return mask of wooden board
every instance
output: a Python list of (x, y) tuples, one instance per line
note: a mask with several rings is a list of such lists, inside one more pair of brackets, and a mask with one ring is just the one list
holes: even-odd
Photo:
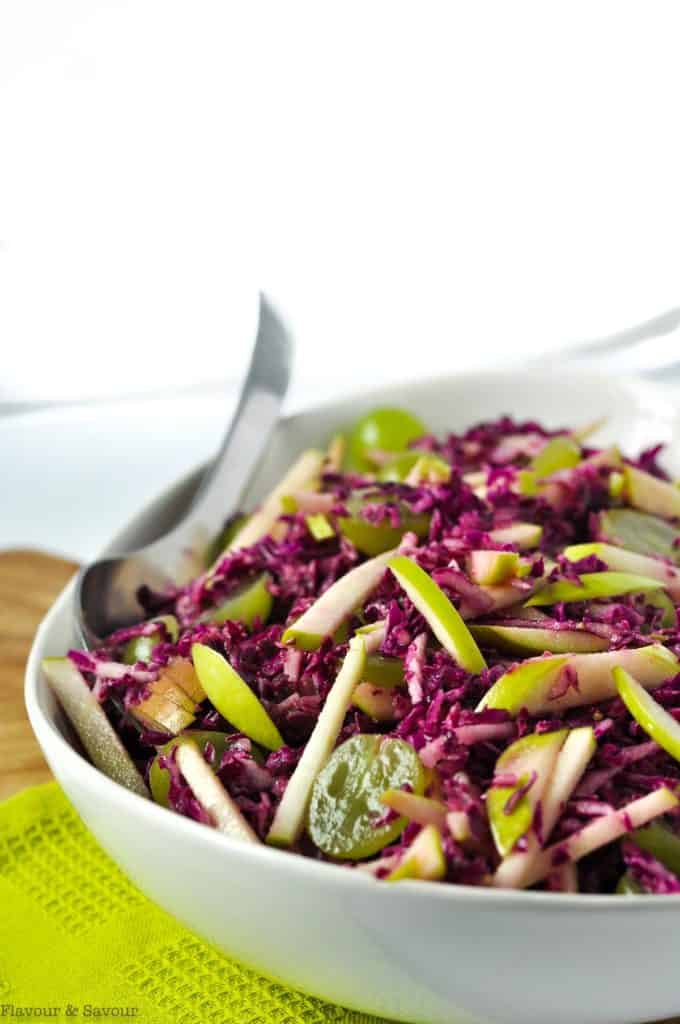
[(34, 737), (24, 707), (23, 692), (25, 663), (36, 628), (57, 595), (78, 567), (73, 563), (41, 553), (26, 551), (0, 552), (0, 801), (27, 786), (46, 781), (52, 776)]

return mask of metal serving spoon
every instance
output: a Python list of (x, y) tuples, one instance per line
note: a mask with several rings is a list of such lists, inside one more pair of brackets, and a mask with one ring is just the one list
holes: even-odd
[(229, 514), (236, 510), (253, 472), (269, 443), (290, 379), (293, 343), (283, 323), (265, 296), (260, 294), (259, 325), (249, 369), (236, 410), (214, 463), (206, 473), (186, 515), (169, 533), (143, 548), (117, 557), (105, 558), (83, 568), (77, 578), (75, 596), (76, 627), (85, 646), (92, 647), (116, 629), (139, 620), (142, 611), (135, 595), (142, 584), (160, 590), (197, 574), (196, 555), (216, 532)]

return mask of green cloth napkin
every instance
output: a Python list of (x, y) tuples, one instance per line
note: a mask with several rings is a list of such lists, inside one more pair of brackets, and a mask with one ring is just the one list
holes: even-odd
[(28, 790), (0, 804), (0, 1024), (28, 1019), (75, 1020), (132, 1020), (140, 1024), (378, 1024), (376, 1018), (342, 1009), (287, 989), (230, 960), (212, 946), (195, 936), (140, 893), (97, 845), (55, 782)]

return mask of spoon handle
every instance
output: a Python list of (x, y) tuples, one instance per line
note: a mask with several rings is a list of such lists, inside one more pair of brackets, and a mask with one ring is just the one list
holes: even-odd
[(250, 364), (237, 407), (215, 460), (207, 471), (184, 519), (175, 529), (183, 532), (189, 524), (202, 524), (215, 531), (228, 515), (239, 508), (245, 490), (270, 441), (290, 379), (293, 347), (291, 339), (282, 321), (265, 296), (260, 293), (259, 326)]

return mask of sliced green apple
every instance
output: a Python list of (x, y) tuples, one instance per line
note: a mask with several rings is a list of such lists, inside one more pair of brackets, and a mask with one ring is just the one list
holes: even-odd
[(446, 864), (440, 831), (433, 825), (427, 825), (418, 834), (394, 870), (387, 876), (386, 881), (393, 882), (409, 879), (427, 881), (436, 881), (444, 878), (446, 871)]
[[(171, 662), (155, 680), (148, 684), (145, 695), (141, 701), (129, 707), (130, 714), (144, 727), (153, 731), (166, 732), (174, 736), (193, 723), (197, 709), (195, 700), (189, 696), (184, 686), (175, 678)], [(181, 668), (177, 668), (178, 675), (182, 676)], [(201, 689), (202, 699), (205, 695)]]
[(520, 522), (504, 527), (499, 527), (490, 531), (490, 537), (495, 543), (513, 544), (520, 550), (530, 550), (539, 546), (542, 539), (543, 527), (537, 524)]
[[(532, 886), (546, 877), (555, 867), (567, 862), (576, 862), (591, 853), (677, 807), (679, 800), (667, 787), (660, 787), (647, 795), (632, 802), (615, 811), (603, 815), (561, 841), (541, 851), (535, 859), (530, 870), (522, 877), (520, 888)], [(507, 882), (496, 872), (492, 880), (493, 885), (507, 888)]]
[(384, 792), (381, 796), (381, 802), (401, 816), (425, 826), (430, 824), (434, 825), (442, 832), (446, 826), (449, 809), (443, 802), (411, 792), (398, 789), (391, 789)]
[(495, 884), (512, 888), (522, 888), (525, 876), (530, 874), (542, 847), (549, 838), (570, 797), (578, 785), (597, 747), (593, 727), (580, 727), (570, 731), (558, 753), (549, 781), (543, 792), (541, 803), (541, 839), (533, 832), (527, 835), (524, 850), (511, 852), (503, 861), (496, 871)]
[(471, 673), (478, 673), (486, 669), (486, 663), (474, 639), (459, 613), (441, 589), (423, 569), (412, 559), (398, 555), (389, 560), (389, 568), (411, 601), (424, 618), (443, 647), (457, 662), (462, 668)]
[(420, 456), (404, 480), (409, 486), (418, 486), (423, 483), (447, 483), (450, 479), (452, 470), (450, 465), (438, 456), (428, 453)]
[(283, 740), (277, 728), (257, 696), (223, 656), (206, 645), (193, 643), (191, 650), (192, 659), (201, 683), (210, 701), (223, 717), (242, 733), (257, 743), (271, 750), (276, 750), (283, 746)]
[(328, 759), (340, 732), (355, 689), (362, 677), (366, 658), (364, 639), (355, 636), (350, 640), (349, 649), (330, 691), (301, 757), (290, 779), (274, 817), (267, 839), (268, 844), (287, 847), (294, 844), (302, 831), (315, 781)]
[(270, 533), (277, 520), (282, 513), (281, 498), (300, 490), (316, 490), (324, 465), (325, 453), (319, 450), (312, 449), (302, 453), (281, 480), (262, 503), (257, 511), (252, 514), (231, 540), (226, 550), (230, 551), (240, 548), (249, 547)]
[(560, 603), (566, 603), (609, 598), (634, 593), (643, 593), (661, 588), (663, 584), (657, 579), (626, 572), (601, 571), (601, 572), (579, 574), (580, 585), (565, 579), (544, 586), (526, 602), (527, 606), (545, 606)]
[(273, 604), (273, 598), (268, 588), (271, 578), (268, 573), (264, 573), (245, 585), (230, 595), (214, 609), (208, 611), (200, 618), (204, 620), (219, 623), (227, 621), (241, 622), (251, 629), (257, 619), (263, 626), (268, 620)]
[(315, 514), (306, 516), (306, 523), (310, 533), (314, 539), (320, 542), (331, 538), (335, 536), (335, 532), (327, 517), (322, 513)]
[(680, 725), (647, 691), (629, 672), (619, 666), (612, 671), (618, 693), (632, 716), (649, 736), (653, 739), (676, 760), (680, 761)]
[(394, 721), (395, 715), (391, 690), (375, 686), (367, 682), (361, 682), (354, 691), (352, 702), (354, 706), (377, 722)]
[(569, 546), (562, 552), (568, 560), (575, 562), (594, 555), (606, 564), (609, 569), (619, 572), (632, 574), (658, 580), (673, 598), (680, 600), (680, 570), (664, 561), (602, 542), (594, 542)]
[(148, 662), (155, 647), (164, 640), (166, 634), (170, 637), (170, 641), (174, 643), (178, 640), (179, 630), (177, 619), (172, 615), (164, 615), (150, 621), (157, 622), (163, 627), (151, 634), (134, 637), (128, 641), (124, 649), (122, 659), (125, 664), (134, 664), (138, 662)]
[(546, 652), (559, 654), (563, 653), (594, 652), (607, 650), (610, 642), (576, 624), (573, 629), (558, 629), (524, 626), (504, 626), (500, 624), (473, 625), (469, 627), (474, 638), (482, 647), (520, 655), (540, 654)]
[(502, 584), (518, 576), (520, 568), (520, 558), (516, 552), (489, 550), (473, 550), (468, 557), (468, 570), (470, 578), (475, 582), (481, 585), (495, 585)]
[(667, 558), (676, 564), (680, 564), (680, 547), (675, 543), (680, 537), (680, 529), (656, 516), (628, 508), (614, 508), (601, 511), (598, 517), (598, 535), (604, 540), (641, 554)]
[(196, 743), (203, 755), (208, 745), (212, 746), (215, 752), (215, 764), (219, 765), (225, 750), (232, 744), (238, 740), (238, 734), (229, 734), (208, 730), (190, 730), (158, 748), (157, 755), (153, 758), (149, 770), (149, 784), (154, 801), (164, 806), (169, 806), (168, 797), (170, 782), (170, 776), (167, 769), (160, 766), (160, 757), (169, 755), (178, 744), (190, 740)]
[(354, 610), (362, 605), (380, 582), (395, 552), (386, 552), (354, 568), (339, 579), (321, 595), (293, 625), (286, 629), (282, 639), (284, 643), (292, 643), (303, 650), (316, 650), (326, 636), (332, 636), (341, 624), (351, 615)]
[(500, 781), (505, 774), (515, 778), (516, 782), (505, 785), (492, 784), (486, 795), (486, 808), (494, 841), (501, 856), (507, 856), (520, 838), (530, 830), (537, 807), (549, 782), (557, 757), (567, 736), (567, 729), (556, 732), (527, 735), (511, 744), (500, 756), (495, 765), (494, 779)]
[(479, 708), (500, 708), (517, 715), (523, 707), (532, 714), (557, 711), (611, 699), (618, 695), (612, 674), (614, 668), (621, 667), (627, 670), (647, 689), (653, 689), (680, 671), (680, 664), (672, 652), (657, 643), (643, 648), (559, 656), (555, 655), (529, 659), (512, 667), (490, 689), (480, 703)]
[(134, 763), (108, 719), (104, 711), (79, 671), (68, 658), (45, 658), (42, 662), (42, 672), (79, 737), (93, 764), (113, 780), (141, 796), (148, 797), (149, 791)]
[(667, 519), (680, 518), (680, 490), (671, 483), (659, 479), (644, 471), (627, 465), (623, 468), (624, 480), (624, 496), (627, 502), (635, 508), (647, 513)]
[(208, 816), (214, 827), (230, 838), (240, 841), (258, 843), (259, 839), (243, 816), (238, 806), (230, 796), (216, 775), (204, 759), (197, 745), (190, 739), (178, 745), (176, 757), (178, 766), (182, 775), (192, 791), (196, 799)]
[(654, 822), (637, 830), (632, 834), (631, 838), (635, 845), (649, 853), (662, 863), (680, 878), (680, 837), (660, 822)]
[(551, 438), (536, 456), (531, 460), (530, 467), (540, 479), (551, 475), (556, 472), (575, 467), (581, 460), (581, 449), (574, 439), (566, 435)]

